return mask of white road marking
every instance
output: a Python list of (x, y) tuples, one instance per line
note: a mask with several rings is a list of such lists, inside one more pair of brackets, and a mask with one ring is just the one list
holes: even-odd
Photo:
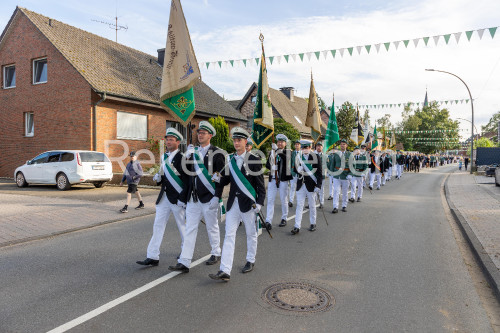
[[(145, 292), (174, 277), (182, 273), (178, 271), (174, 271), (159, 278), (120, 297), (97, 308), (71, 321), (49, 331), (48, 333), (59, 333), (64, 332), (81, 324), (107, 311), (120, 304), (125, 302), (138, 295)], [(191, 268), (198, 265), (203, 262), (209, 259), (211, 255), (209, 254), (195, 261), (191, 264)]]

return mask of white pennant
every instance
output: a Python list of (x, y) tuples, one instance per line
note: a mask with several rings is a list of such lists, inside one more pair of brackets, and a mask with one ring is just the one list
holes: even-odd
[(361, 53), (362, 47), (363, 46), (357, 46), (358, 55)]
[(478, 30), (477, 30), (480, 40), (481, 40), (485, 29), (480, 29)]
[(239, 66), (237, 67), (241, 67), (242, 61), (241, 59), (237, 59), (236, 62), (236, 64)]
[(341, 55), (342, 58), (343, 56), (343, 54), (345, 49), (344, 48), (340, 48), (342, 49), (339, 49), (339, 51)]
[(433, 36), (434, 42), (435, 40), (435, 45), (437, 45), (440, 37), (440, 35), (436, 36)]
[(396, 46), (395, 47), (397, 51), (400, 41), (395, 41), (392, 43)]
[(278, 63), (279, 65), (281, 61), (281, 56), (277, 56), (276, 58)]
[(455, 38), (458, 45), (459, 41), (459, 40), (461, 36), (462, 32), (458, 32), (454, 34), (455, 36)]
[(322, 51), (324, 58), (326, 59), (329, 52), (328, 50), (324, 50), (326, 51)]
[(224, 66), (227, 70), (228, 66), (229, 61), (224, 61)]
[(379, 53), (380, 45), (382, 44), (378, 43), (380, 44), (375, 44), (375, 47), (377, 51), (377, 53)]
[(415, 47), (416, 48), (420, 39), (421, 38), (415, 38), (417, 39), (413, 39), (413, 40)]
[(211, 63), (212, 67), (216, 68), (217, 65), (218, 67), (218, 63), (217, 62), (213, 62)]
[(293, 54), (291, 55), (294, 62), (296, 61), (296, 54)]
[(309, 61), (310, 61), (312, 54), (312, 52), (310, 52), (306, 53), (307, 56)]

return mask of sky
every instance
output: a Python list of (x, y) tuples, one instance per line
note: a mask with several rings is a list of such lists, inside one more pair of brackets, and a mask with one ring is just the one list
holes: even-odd
[[(469, 98), (466, 87), (455, 77), (440, 72), (426, 72), (427, 67), (454, 73), (467, 83), (474, 99), (474, 120), (477, 129), (486, 124), (494, 113), (500, 111), (500, 28), (493, 39), (487, 29), (480, 40), (476, 31), (467, 41), (465, 31), (500, 26), (500, 1), (482, 0), (427, 0), (417, 1), (395, 0), (324, 0), (292, 1), (182, 0), (183, 8), (203, 80), (220, 95), (229, 100), (242, 99), (252, 83), (258, 80), (258, 67), (235, 62), (234, 67), (226, 64), (206, 67), (205, 62), (225, 61), (260, 57), (261, 49), (259, 34), (263, 33), (266, 56), (275, 56), (274, 64), (267, 63), (269, 86), (273, 88), (294, 87), (296, 96), (308, 97), (312, 71), (316, 92), (329, 106), (335, 93), (335, 106), (347, 101), (356, 105), (393, 104), (409, 102), (423, 102), (426, 91), (430, 100), (460, 100)], [(165, 46), (170, 4), (169, 0), (120, 0), (59, 1), (55, 0), (1, 0), (0, 5), (0, 27), (4, 29), (17, 5), (109, 39), (115, 40), (115, 30), (98, 21), (113, 22), (118, 15), (118, 25), (128, 27), (118, 32), (118, 42), (152, 55)], [(470, 136), (471, 104), (442, 105), (449, 110), (452, 119), (463, 118), (460, 125), (462, 137)], [(372, 127), (376, 119), (388, 114), (393, 125), (401, 120), (402, 106), (390, 108), (370, 108)], [(310, 59), (305, 54), (302, 62), (297, 55), (295, 63), (290, 56), (288, 64), (283, 57), (279, 64), (276, 56), (336, 49), (346, 48), (341, 57), (338, 50), (335, 59), (328, 53), (326, 60), (322, 52), (318, 61), (314, 53)], [(364, 46), (410, 39), (410, 44), (406, 48), (401, 41), (397, 48), (392, 42), (387, 52), (383, 44), (377, 54), (374, 45), (368, 55)], [(433, 36), (453, 33), (447, 45), (442, 35), (436, 46)], [(427, 47), (421, 39), (415, 48), (412, 39), (430, 36)], [(455, 32), (462, 32), (459, 42), (455, 40)], [(351, 57), (348, 52), (348, 47), (355, 47)], [(356, 45), (364, 47), (359, 55)]]

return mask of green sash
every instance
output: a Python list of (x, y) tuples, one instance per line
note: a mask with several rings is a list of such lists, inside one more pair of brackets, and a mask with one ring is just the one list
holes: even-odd
[(167, 153), (165, 153), (164, 156), (164, 170), (167, 170), (164, 173), (166, 177), (170, 183), (175, 189), (178, 193), (181, 193), (183, 189), (184, 185), (182, 181), (179, 177), (178, 174), (179, 174), (173, 165), (169, 162)]
[(254, 188), (253, 187), (243, 174), (238, 166), (235, 158), (233, 154), (233, 157), (231, 158), (229, 166), (231, 174), (236, 183), (236, 184), (243, 193), (250, 199), (255, 202), (256, 202), (256, 193)]
[(312, 178), (315, 183), (317, 183), (317, 179), (313, 172), (312, 171), (312, 165), (303, 157), (305, 156), (301, 154), (302, 163), (305, 167), (304, 166), (304, 170), (308, 176)]
[(212, 181), (207, 169), (206, 168), (200, 155), (198, 147), (195, 147), (194, 157), (196, 162), (194, 164), (198, 178), (202, 181), (203, 185), (209, 190), (212, 195), (215, 195), (215, 185)]

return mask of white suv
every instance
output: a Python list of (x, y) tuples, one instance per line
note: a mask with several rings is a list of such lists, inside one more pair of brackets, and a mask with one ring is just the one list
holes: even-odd
[(96, 188), (100, 188), (113, 177), (112, 169), (112, 165), (109, 159), (104, 153), (92, 151), (72, 150), (58, 150), (45, 152), (28, 161), (23, 165), (17, 168), (14, 173), (14, 177), (18, 187), (24, 187), (31, 183), (38, 184), (56, 184), (59, 190), (66, 190), (70, 188), (72, 184), (85, 183), (93, 183)]

